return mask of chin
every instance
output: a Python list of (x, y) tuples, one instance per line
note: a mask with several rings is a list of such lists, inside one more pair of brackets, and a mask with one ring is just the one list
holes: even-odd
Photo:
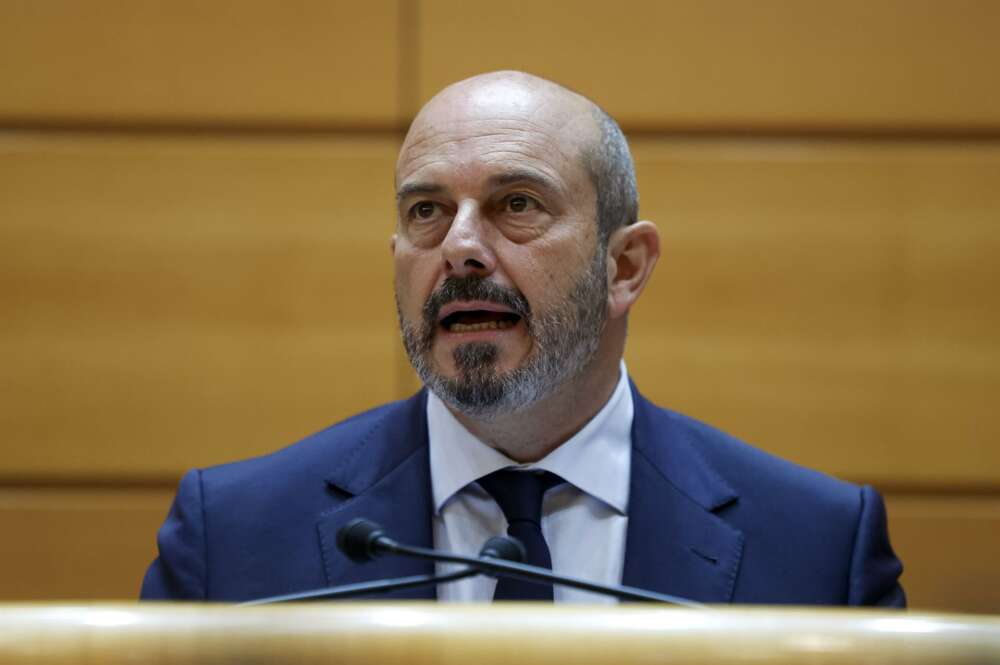
[[(490, 362), (480, 364), (471, 371), (478, 373), (492, 373), (501, 377), (524, 367), (528, 361), (527, 354), (514, 353), (507, 351), (501, 347), (496, 347), (497, 357)], [(452, 380), (460, 380), (463, 375), (470, 370), (462, 368), (456, 359), (455, 354), (459, 347), (456, 347), (452, 352), (448, 353), (443, 362), (435, 362), (436, 369), (442, 377)]]

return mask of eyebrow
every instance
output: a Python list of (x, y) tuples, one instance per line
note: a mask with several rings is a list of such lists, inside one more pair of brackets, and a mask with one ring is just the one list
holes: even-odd
[(533, 170), (514, 169), (491, 177), (489, 181), (492, 186), (504, 186), (519, 183), (529, 183), (541, 188), (554, 192), (560, 189), (558, 185), (551, 178)]
[(441, 192), (445, 189), (442, 186), (429, 183), (416, 182), (403, 185), (399, 188), (396, 194), (397, 203), (407, 197), (416, 194), (436, 194)]

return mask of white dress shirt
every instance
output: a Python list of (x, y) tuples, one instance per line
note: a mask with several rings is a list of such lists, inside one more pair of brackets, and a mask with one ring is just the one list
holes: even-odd
[[(608, 584), (621, 584), (624, 561), (630, 474), (633, 402), (623, 361), (618, 383), (607, 403), (580, 431), (539, 462), (520, 465), (473, 436), (432, 392), (428, 395), (427, 409), (432, 487), (434, 503), (433, 531), (434, 547), (474, 556), (489, 537), (506, 534), (507, 522), (495, 501), (474, 481), (501, 468), (538, 469), (553, 472), (567, 482), (548, 490), (543, 501), (542, 531), (549, 546), (554, 572)], [(438, 586), (438, 599), (445, 601), (491, 601), (497, 580), (483, 575)], [(613, 598), (556, 585), (554, 591), (555, 602), (615, 603)], [(437, 564), (439, 575), (456, 569), (455, 565)]]

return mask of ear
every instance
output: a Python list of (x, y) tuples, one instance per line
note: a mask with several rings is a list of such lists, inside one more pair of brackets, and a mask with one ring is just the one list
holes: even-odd
[(652, 273), (660, 253), (660, 242), (658, 230), (655, 224), (649, 221), (641, 221), (619, 228), (610, 236), (608, 244), (608, 315), (613, 319), (624, 316), (642, 292)]
[(390, 240), (390, 250), (393, 255), (395, 254), (395, 248), (397, 241), (397, 234), (394, 233), (391, 237)]

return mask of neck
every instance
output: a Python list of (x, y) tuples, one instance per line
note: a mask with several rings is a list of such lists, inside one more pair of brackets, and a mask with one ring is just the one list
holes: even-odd
[(477, 438), (519, 463), (535, 462), (543, 458), (579, 431), (597, 414), (610, 398), (619, 380), (619, 362), (621, 355), (597, 353), (591, 364), (577, 377), (568, 381), (551, 395), (526, 409), (486, 421), (473, 419), (452, 409), (454, 416)]

